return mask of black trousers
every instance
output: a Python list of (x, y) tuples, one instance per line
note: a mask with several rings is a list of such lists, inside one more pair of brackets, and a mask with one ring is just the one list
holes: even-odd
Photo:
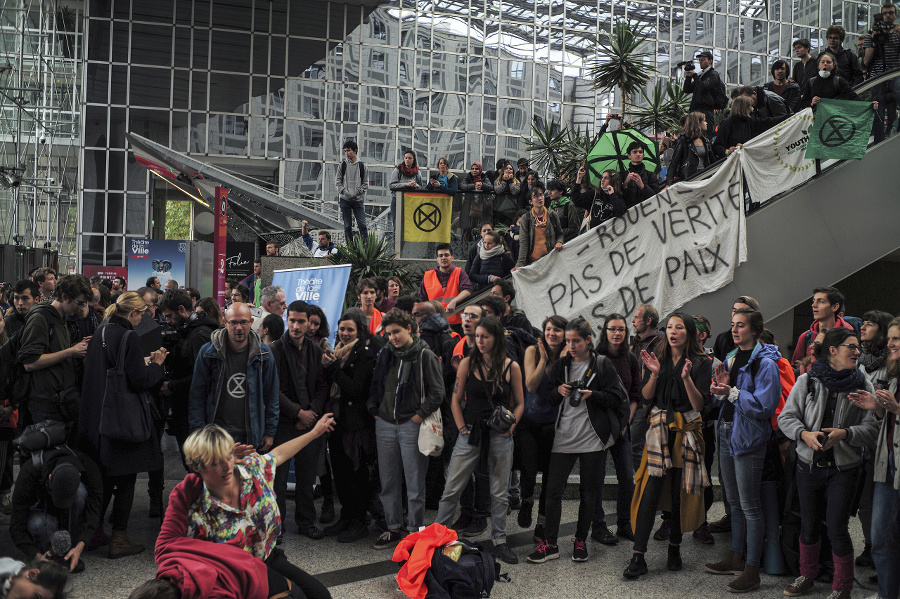
[(374, 457), (366, 454), (355, 469), (352, 461), (343, 448), (343, 435), (337, 430), (328, 440), (334, 484), (341, 506), (340, 520), (365, 523), (366, 515), (373, 491), (369, 475), (369, 464)]
[(861, 467), (839, 470), (835, 467), (817, 468), (798, 460), (796, 476), (797, 489), (801, 510), (801, 529), (800, 540), (808, 546), (820, 541), (821, 529), (821, 520), (825, 520), (828, 536), (834, 555), (841, 557), (853, 553), (852, 539), (848, 529), (851, 507), (857, 487)]
[(670, 484), (672, 509), (670, 519), (671, 526), (669, 540), (671, 544), (680, 545), (682, 538), (680, 515), (680, 506), (682, 479), (682, 469), (676, 468), (671, 468), (664, 477), (649, 476), (641, 500), (636, 521), (635, 540), (633, 548), (635, 552), (645, 553), (655, 520), (658, 506), (667, 477)]
[(580, 483), (579, 487), (580, 499), (575, 538), (586, 540), (591, 525), (596, 506), (599, 477), (606, 460), (606, 450), (579, 454), (551, 453), (550, 458), (549, 470), (545, 475), (547, 491), (546, 520), (545, 527), (546, 541), (553, 546), (557, 544), (561, 515), (561, 501), (568, 477), (576, 461), (579, 462)]
[(299, 594), (292, 591), (291, 597), (305, 597), (308, 599), (331, 599), (331, 595), (327, 588), (314, 577), (288, 561), (284, 553), (280, 548), (276, 547), (265, 561), (266, 565), (272, 570), (290, 580), (303, 594)]
[(115, 497), (111, 517), (112, 531), (123, 531), (127, 529), (133, 502), (137, 473), (118, 476), (109, 476), (103, 477), (104, 494), (103, 499), (103, 509), (101, 513), (101, 522), (114, 495)]
[[(152, 499), (156, 495), (161, 495), (164, 490), (164, 467), (148, 472), (148, 493)], [(165, 421), (154, 422), (154, 431), (161, 446), (163, 436), (165, 429)]]
[[(517, 428), (514, 438), (517, 457), (514, 465), (519, 467), (521, 474), (521, 497), (525, 500), (533, 500), (538, 472), (542, 472), (546, 476), (549, 469), (550, 459), (555, 431), (555, 424), (537, 424), (524, 418)], [(547, 485), (543, 484), (541, 490), (538, 505), (538, 514), (545, 514), (545, 506)]]
[[(294, 456), (296, 477), (295, 496), (295, 522), (301, 531), (315, 525), (317, 516), (313, 494), (313, 487), (318, 470), (319, 454), (322, 449), (322, 439), (320, 438), (311, 442)], [(283, 527), (287, 518), (286, 503), (287, 481), (289, 472), (290, 460), (277, 467), (273, 484), (280, 513)], [(278, 446), (303, 434), (294, 428), (293, 424), (280, 418), (273, 446)]]

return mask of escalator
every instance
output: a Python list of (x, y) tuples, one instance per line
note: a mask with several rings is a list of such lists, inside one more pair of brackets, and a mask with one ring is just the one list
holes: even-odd
[[(767, 320), (785, 313), (810, 297), (813, 288), (836, 283), (900, 248), (900, 235), (895, 227), (900, 223), (900, 178), (896, 177), (900, 144), (900, 134), (895, 134), (883, 142), (870, 145), (862, 161), (827, 161), (820, 164), (820, 172), (800, 186), (782, 193), (748, 215), (747, 236), (748, 260), (736, 269), (733, 281), (719, 290), (698, 297), (684, 306), (684, 311), (693, 314), (717, 315), (739, 295), (750, 295), (759, 300)], [(861, 97), (869, 99), (882, 84), (900, 78), (900, 69), (866, 81), (855, 89)]]

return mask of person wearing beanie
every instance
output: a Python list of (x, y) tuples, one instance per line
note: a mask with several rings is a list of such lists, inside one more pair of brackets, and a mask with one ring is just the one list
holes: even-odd
[(34, 457), (22, 461), (13, 491), (10, 521), (10, 535), (17, 548), (30, 559), (37, 559), (50, 549), (51, 535), (58, 530), (68, 530), (74, 547), (65, 555), (73, 572), (78, 566), (81, 554), (93, 538), (100, 521), (100, 514), (103, 497), (103, 483), (99, 468), (86, 454), (65, 446), (39, 450)]

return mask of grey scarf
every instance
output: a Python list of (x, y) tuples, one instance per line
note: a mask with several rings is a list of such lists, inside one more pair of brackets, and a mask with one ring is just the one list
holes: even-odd
[(479, 247), (479, 256), (482, 261), (485, 261), (491, 258), (496, 257), (501, 255), (505, 252), (505, 248), (501, 245), (496, 245), (488, 251), (483, 246)]

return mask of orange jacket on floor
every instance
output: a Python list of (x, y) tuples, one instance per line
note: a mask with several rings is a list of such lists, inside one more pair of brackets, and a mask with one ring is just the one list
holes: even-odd
[(394, 551), (392, 559), (396, 562), (406, 562), (401, 568), (397, 576), (398, 585), (407, 597), (414, 599), (424, 599), (428, 591), (424, 583), (426, 574), (431, 565), (433, 554), (436, 549), (458, 539), (456, 531), (437, 523), (433, 523), (420, 532), (411, 534), (402, 539)]

